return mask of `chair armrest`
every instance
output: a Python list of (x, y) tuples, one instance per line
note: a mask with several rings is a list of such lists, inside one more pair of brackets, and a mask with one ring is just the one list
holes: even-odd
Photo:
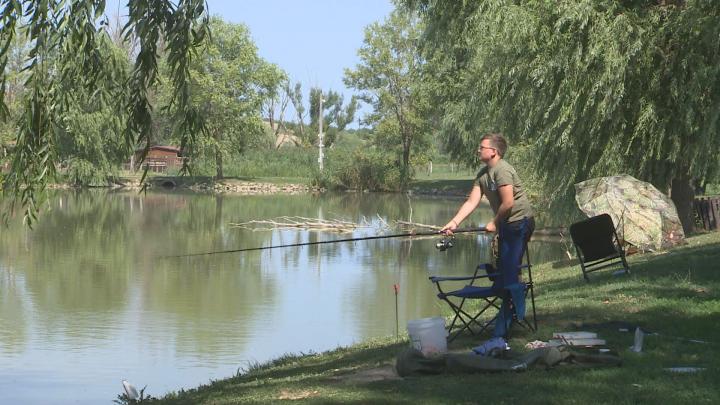
[[(481, 264), (476, 267), (475, 273), (471, 276), (430, 276), (429, 279), (431, 282), (436, 283), (446, 281), (464, 281), (480, 279), (484, 278), (488, 278), (500, 275), (500, 273), (487, 273), (488, 265), (490, 264)], [(478, 274), (479, 270), (484, 270), (486, 274)], [(495, 270), (493, 266), (490, 266), (491, 269)]]
[(473, 280), (479, 278), (486, 277), (488, 276), (483, 275), (481, 276), (449, 276), (445, 277), (437, 276), (431, 276), (430, 275), (429, 280), (434, 283), (445, 281), (456, 281)]

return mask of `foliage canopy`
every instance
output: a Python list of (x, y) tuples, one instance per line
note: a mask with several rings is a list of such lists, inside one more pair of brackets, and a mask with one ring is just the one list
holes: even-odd
[[(260, 57), (246, 25), (225, 22), (217, 16), (209, 20), (212, 37), (206, 43), (204, 51), (190, 65), (191, 81), (190, 88), (191, 92), (190, 103), (203, 117), (208, 136), (198, 140), (192, 153), (194, 157), (206, 156), (214, 159), (216, 176), (223, 178), (223, 160), (230, 155), (242, 152), (246, 147), (270, 142), (266, 134), (260, 113), (263, 101), (278, 90), (287, 76), (279, 67), (266, 61)], [(161, 86), (166, 97), (171, 98), (173, 89), (166, 85)], [(170, 109), (170, 115), (165, 121), (172, 122), (179, 112)], [(182, 141), (182, 133), (175, 132), (176, 141)]]
[(353, 69), (346, 69), (344, 81), (348, 85), (361, 91), (361, 100), (371, 105), (373, 110), (366, 118), (366, 122), (374, 125), (377, 138), (385, 149), (398, 151), (403, 180), (407, 180), (410, 174), (411, 154), (428, 148), (426, 142), (430, 131), (429, 120), (430, 105), (426, 86), (422, 77), (424, 62), (419, 53), (418, 43), (423, 28), (414, 13), (395, 9), (384, 22), (372, 24), (365, 29), (364, 45), (357, 51), (361, 62)]
[(455, 155), (471, 160), (473, 147), (481, 133), (490, 130), (502, 130), (515, 142), (532, 143), (536, 152), (535, 164), (560, 193), (574, 183), (594, 175), (603, 175), (623, 171), (652, 182), (664, 190), (673, 189), (673, 199), (677, 204), (688, 196), (687, 189), (692, 179), (704, 179), (717, 173), (719, 166), (720, 136), (718, 125), (720, 114), (720, 3), (708, 0), (666, 1), (583, 0), (577, 1), (526, 1), (492, 0), (477, 2), (446, 2), (438, 0), (405, 0), (404, 6), (420, 12), (427, 26), (423, 44), (432, 71), (441, 84), (434, 95), (442, 113), (442, 133)]

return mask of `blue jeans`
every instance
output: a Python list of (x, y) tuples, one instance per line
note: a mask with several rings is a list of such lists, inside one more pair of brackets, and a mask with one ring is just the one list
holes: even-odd
[[(494, 281), (493, 288), (500, 290), (498, 295), (502, 298), (502, 304), (495, 323), (493, 337), (506, 337), (513, 318), (510, 295), (510, 291), (505, 287), (518, 285), (520, 279), (522, 258), (526, 244), (534, 230), (535, 225), (533, 218), (523, 218), (522, 220), (511, 222), (503, 222), (498, 226), (499, 256), (497, 263), (497, 268), (501, 275)], [(524, 291), (522, 296), (524, 300)]]

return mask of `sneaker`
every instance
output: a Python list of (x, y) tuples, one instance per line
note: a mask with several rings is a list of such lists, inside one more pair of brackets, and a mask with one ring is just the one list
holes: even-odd
[(497, 337), (489, 339), (482, 344), (472, 349), (474, 353), (482, 356), (495, 357), (501, 354), (505, 351), (510, 349), (505, 340), (501, 337)]

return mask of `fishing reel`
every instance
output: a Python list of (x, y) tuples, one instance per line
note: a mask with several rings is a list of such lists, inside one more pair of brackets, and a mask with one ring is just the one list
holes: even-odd
[(453, 247), (454, 245), (454, 239), (455, 237), (451, 235), (445, 235), (441, 240), (436, 243), (435, 247), (440, 251), (445, 251)]

